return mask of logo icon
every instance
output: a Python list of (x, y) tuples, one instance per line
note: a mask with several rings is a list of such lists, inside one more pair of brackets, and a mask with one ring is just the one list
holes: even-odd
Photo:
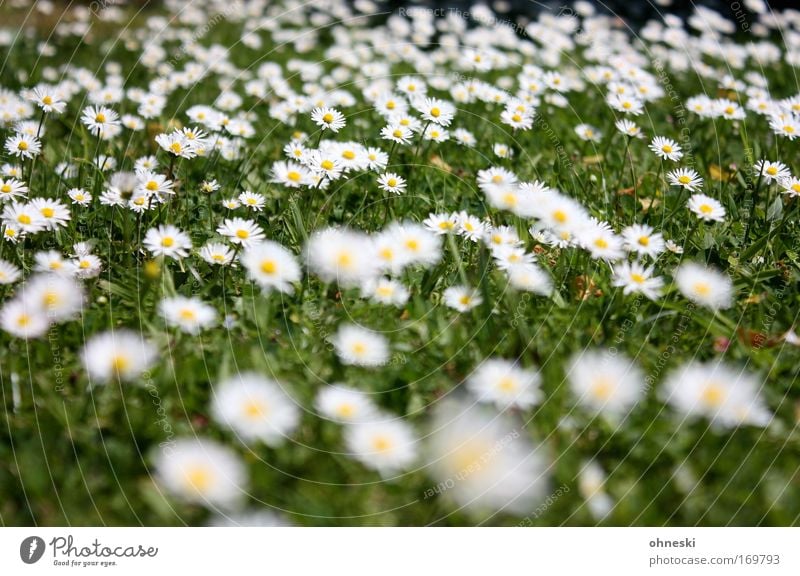
[(23, 562), (27, 564), (33, 564), (40, 560), (44, 553), (46, 547), (45, 542), (41, 537), (35, 536), (29, 536), (23, 540), (20, 546), (20, 556)]

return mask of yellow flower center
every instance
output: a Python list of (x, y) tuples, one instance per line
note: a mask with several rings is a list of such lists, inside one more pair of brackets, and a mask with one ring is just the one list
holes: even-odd
[(53, 104), (53, 99), (48, 95), (47, 95), (42, 98), (42, 103), (46, 105), (47, 106), (49, 106)]
[(557, 222), (562, 223), (566, 222), (568, 218), (566, 213), (561, 210), (557, 210), (553, 212), (553, 217)]
[(661, 149), (662, 149), (663, 152), (669, 154), (673, 152), (673, 147), (670, 145), (663, 145)]
[(435, 118), (438, 118), (441, 114), (441, 112), (439, 108), (437, 107), (433, 107), (430, 111), (430, 115)]
[(713, 208), (708, 204), (701, 204), (699, 208), (700, 212), (704, 214), (709, 214), (713, 212)]
[(349, 150), (345, 150), (342, 154), (342, 155), (345, 159), (350, 160), (355, 159), (356, 155), (353, 151)]
[(27, 142), (23, 140), (19, 142), (18, 147), (19, 150), (24, 151), (28, 150), (29, 146)]
[(680, 183), (685, 185), (690, 183), (691, 182), (691, 178), (686, 175), (682, 175), (677, 178)]
[(99, 123), (103, 123), (106, 122), (106, 118), (105, 114), (101, 113), (97, 113), (95, 117), (95, 122)]
[(291, 181), (295, 182), (299, 182), (301, 179), (301, 175), (299, 172), (295, 171), (291, 171), (287, 173), (287, 178)]
[(644, 235), (639, 237), (638, 242), (640, 245), (644, 246), (648, 246), (650, 242), (650, 238), (647, 236), (645, 236)]
[(171, 237), (164, 237), (161, 242), (162, 247), (170, 247), (174, 245), (174, 239)]
[(277, 268), (275, 261), (271, 260), (266, 260), (261, 263), (260, 269), (263, 273), (268, 274), (273, 274), (276, 272)]
[(197, 492), (202, 493), (207, 491), (211, 485), (212, 481), (212, 475), (205, 467), (199, 466), (195, 466), (186, 471), (185, 476), (186, 485), (188, 489)]
[(701, 395), (701, 399), (708, 407), (717, 408), (725, 401), (725, 392), (723, 388), (717, 384), (713, 383), (709, 383), (704, 389)]
[(55, 215), (55, 210), (51, 207), (43, 207), (40, 211), (43, 216), (47, 218), (51, 218)]
[(392, 449), (393, 443), (390, 438), (380, 435), (382, 436), (377, 436), (373, 439), (372, 444), (375, 451), (378, 452), (383, 453)]
[(322, 118), (323, 122), (328, 123), (329, 123), (333, 122), (334, 118), (333, 114), (329, 113), (326, 113)]
[(636, 282), (637, 284), (641, 284), (645, 282), (646, 278), (641, 274), (637, 273), (631, 273), (630, 277), (632, 281)]
[(694, 291), (698, 294), (702, 296), (707, 296), (711, 293), (711, 288), (708, 283), (704, 282), (696, 282), (694, 285)]
[(237, 238), (241, 239), (245, 239), (249, 238), (250, 234), (248, 230), (242, 229), (236, 230), (236, 234)]
[(324, 170), (328, 171), (333, 169), (334, 167), (334, 163), (330, 160), (323, 160), (320, 165)]

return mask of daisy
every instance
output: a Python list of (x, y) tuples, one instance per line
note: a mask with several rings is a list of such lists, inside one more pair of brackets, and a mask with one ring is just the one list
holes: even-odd
[(780, 181), (780, 180), (791, 177), (791, 173), (786, 165), (781, 162), (773, 162), (765, 160), (760, 160), (755, 163), (754, 168), (756, 175), (763, 178), (768, 182)]
[(410, 295), (408, 289), (399, 282), (388, 278), (384, 277), (365, 281), (361, 288), (361, 293), (363, 297), (368, 297), (377, 303), (401, 307), (406, 304)]
[(607, 517), (614, 507), (614, 502), (605, 490), (605, 484), (607, 480), (606, 475), (600, 466), (595, 461), (591, 461), (584, 464), (580, 471), (578, 479), (578, 489), (593, 517), (599, 521)]
[(376, 255), (373, 239), (365, 234), (344, 228), (328, 228), (317, 232), (310, 238), (305, 249), (305, 262), (310, 271), (318, 276), (325, 282), (336, 282), (346, 287), (359, 286), (365, 281), (379, 275), (382, 266)]
[(41, 143), (39, 139), (34, 136), (24, 135), (26, 134), (17, 133), (12, 136), (8, 137), (5, 142), (5, 150), (11, 155), (18, 158), (26, 159), (30, 159), (41, 154)]
[(291, 162), (275, 162), (272, 166), (272, 181), (291, 188), (297, 188), (303, 186), (307, 186), (311, 184), (311, 175), (307, 168), (298, 163), (290, 161)]
[(230, 219), (224, 219), (222, 224), (216, 229), (217, 233), (227, 238), (233, 244), (245, 247), (249, 247), (262, 241), (265, 237), (263, 230), (258, 225), (255, 221), (238, 218), (232, 218)]
[(647, 256), (655, 258), (665, 250), (665, 241), (660, 233), (654, 232), (653, 228), (645, 224), (634, 224), (623, 229), (621, 234), (624, 244), (625, 249), (629, 252), (643, 256)]
[(349, 454), (366, 466), (375, 470), (384, 475), (395, 473), (408, 467), (416, 460), (418, 440), (409, 425), (402, 421), (385, 419), (381, 421), (363, 422), (351, 424), (345, 431), (345, 440)]
[(577, 235), (579, 243), (590, 252), (592, 258), (608, 261), (620, 260), (624, 255), (622, 239), (615, 235), (608, 225), (604, 223), (595, 222), (582, 228)]
[(43, 314), (51, 322), (59, 323), (72, 319), (81, 311), (84, 300), (82, 288), (73, 280), (63, 275), (45, 273), (36, 275), (23, 285), (20, 291), (20, 297), (27, 304), (27, 308), (37, 314)]
[(385, 191), (400, 195), (406, 190), (406, 180), (394, 173), (383, 173), (378, 179), (379, 187)]
[(517, 290), (528, 292), (544, 296), (548, 296), (552, 294), (553, 290), (552, 281), (549, 275), (539, 267), (533, 264), (522, 264), (510, 267), (506, 272), (510, 286)]
[(323, 387), (318, 393), (315, 400), (315, 407), (323, 417), (339, 423), (350, 423), (374, 420), (378, 414), (376, 407), (365, 393), (339, 384), (335, 384)]
[(516, 424), (505, 417), (480, 406), (444, 400), (436, 409), (430, 433), (426, 437), (426, 451), (434, 479), (447, 488), (444, 496), (455, 501), (460, 506), (480, 512), (493, 510), (522, 515), (533, 511), (547, 492), (547, 474), (548, 464), (544, 456), (544, 451), (531, 445), (524, 434), (520, 434)]
[(124, 381), (132, 381), (153, 364), (157, 356), (156, 348), (145, 340), (143, 336), (127, 329), (118, 329), (97, 334), (87, 341), (84, 347), (82, 355), (84, 365), (90, 377), (96, 381), (103, 383), (118, 379)]
[(655, 136), (648, 147), (660, 158), (678, 162), (683, 156), (682, 148), (673, 140), (659, 136)]
[(698, 263), (686, 262), (677, 269), (674, 276), (678, 288), (684, 297), (699, 305), (715, 310), (729, 308), (733, 302), (734, 289), (733, 284), (729, 276), (714, 269), (706, 267)]
[(92, 199), (92, 195), (88, 192), (80, 188), (73, 188), (69, 190), (68, 189), (67, 194), (74, 204), (82, 206), (86, 206), (90, 205)]
[(416, 101), (415, 107), (421, 114), (423, 119), (428, 122), (437, 124), (444, 127), (449, 126), (453, 119), (455, 114), (455, 108), (451, 103), (435, 98), (424, 98)]
[(222, 507), (226, 509), (233, 508), (243, 497), (247, 489), (247, 480), (245, 466), (239, 457), (229, 448), (214, 441), (193, 437), (178, 439), (169, 443), (155, 458), (155, 476), (158, 482), (168, 492), (188, 502), (200, 504), (210, 508)]
[(542, 399), (542, 395), (539, 389), (541, 379), (538, 372), (520, 367), (517, 362), (494, 358), (486, 360), (467, 378), (467, 389), (481, 402), (493, 403), (500, 409), (512, 407), (527, 409), (539, 403)]
[(615, 122), (615, 126), (618, 131), (627, 136), (634, 138), (638, 138), (642, 136), (641, 128), (636, 124), (626, 119), (622, 119)]
[(46, 229), (51, 230), (55, 230), (60, 227), (65, 227), (71, 218), (69, 208), (59, 200), (43, 198), (33, 198), (30, 203), (31, 207), (36, 210), (41, 214)]
[(783, 193), (787, 194), (792, 197), (800, 196), (800, 179), (793, 177), (783, 179), (779, 181), (779, 184), (782, 189)]
[(0, 178), (0, 202), (21, 198), (27, 195), (28, 189), (27, 185), (23, 182), (14, 178), (4, 179)]
[(182, 132), (176, 131), (170, 134), (160, 134), (155, 137), (156, 143), (166, 152), (176, 157), (191, 159), (197, 156), (196, 147)]
[(235, 251), (226, 244), (215, 242), (209, 242), (202, 247), (199, 253), (202, 259), (212, 265), (218, 265), (225, 266), (231, 264), (235, 259)]
[(604, 412), (614, 416), (624, 415), (643, 395), (645, 383), (644, 374), (636, 364), (626, 358), (613, 354), (609, 351), (585, 350), (574, 356), (566, 370), (571, 389), (580, 404), (594, 412)]
[(412, 131), (407, 127), (400, 125), (387, 125), (381, 129), (380, 134), (381, 138), (391, 141), (398, 144), (405, 145), (410, 143), (412, 136)]
[(483, 300), (477, 290), (462, 285), (458, 285), (447, 288), (442, 295), (444, 304), (449, 307), (463, 313), (468, 311), (481, 304)]
[(695, 170), (688, 168), (680, 168), (667, 173), (667, 178), (672, 185), (682, 187), (693, 193), (703, 187), (703, 180)]
[(66, 108), (66, 104), (60, 97), (57, 90), (47, 86), (41, 85), (36, 87), (28, 94), (27, 99), (37, 105), (45, 113), (49, 113), (62, 114)]
[(35, 261), (34, 271), (40, 272), (63, 273), (69, 272), (66, 262), (61, 254), (54, 250), (36, 252), (34, 257)]
[(458, 213), (458, 221), (457, 230), (458, 234), (465, 237), (473, 242), (479, 242), (485, 234), (486, 228), (486, 224), (475, 216), (468, 214), (465, 212)]
[(177, 327), (182, 331), (191, 334), (197, 334), (203, 329), (213, 326), (216, 321), (216, 312), (213, 307), (196, 298), (189, 298), (181, 296), (176, 296), (169, 298), (164, 298), (159, 305), (160, 312), (168, 325)]
[(702, 220), (707, 221), (714, 221), (719, 222), (724, 221), (726, 214), (725, 208), (716, 200), (703, 194), (698, 193), (691, 196), (687, 202), (689, 210)]
[(600, 141), (602, 137), (602, 133), (595, 127), (588, 124), (580, 124), (575, 126), (574, 130), (580, 139), (584, 141), (596, 142)]
[(341, 325), (331, 340), (337, 355), (343, 364), (371, 367), (383, 365), (389, 361), (389, 346), (386, 338), (374, 331), (352, 324)]
[(0, 328), (13, 336), (24, 339), (32, 339), (41, 337), (47, 332), (50, 326), (50, 322), (46, 315), (40, 310), (35, 309), (33, 305), (23, 299), (16, 298), (5, 302), (0, 312)]
[(312, 110), (311, 117), (312, 121), (323, 130), (329, 129), (335, 133), (345, 126), (346, 123), (343, 114), (334, 108), (319, 107)]
[(281, 385), (254, 372), (244, 372), (236, 375), (214, 386), (214, 397), (212, 402), (211, 411), (215, 420), (231, 429), (246, 442), (260, 441), (270, 446), (278, 446), (296, 429), (300, 421), (300, 410), (297, 404), (283, 389)]
[(720, 428), (730, 428), (742, 425), (750, 425), (766, 427), (774, 417), (762, 399), (760, 392), (764, 384), (762, 380), (736, 367), (717, 361), (704, 363), (693, 361), (667, 375), (662, 390), (662, 396), (677, 410), (688, 416), (701, 416), (710, 419), (713, 425)]
[(290, 251), (278, 243), (271, 241), (263, 241), (245, 248), (240, 260), (248, 273), (248, 277), (255, 282), (266, 292), (273, 289), (286, 293), (291, 293), (294, 289), (292, 284), (298, 282), (301, 278), (301, 269), (294, 256)]
[(97, 136), (102, 134), (110, 128), (118, 127), (120, 123), (118, 114), (112, 109), (105, 107), (101, 107), (89, 106), (83, 110), (81, 119), (85, 126), (89, 129), (90, 133)]
[(16, 282), (21, 276), (21, 270), (15, 265), (5, 260), (0, 259), (0, 285), (7, 285)]
[(614, 266), (613, 272), (612, 285), (616, 287), (622, 287), (624, 295), (635, 293), (640, 293), (650, 300), (655, 300), (660, 297), (662, 288), (664, 283), (662, 278), (658, 277), (653, 277), (653, 267), (646, 267), (638, 262), (629, 263), (627, 262), (622, 262)]
[(241, 204), (257, 212), (261, 212), (265, 206), (266, 198), (261, 194), (248, 191), (244, 191), (237, 197)]
[(172, 225), (161, 225), (156, 228), (152, 228), (148, 230), (142, 243), (148, 251), (155, 256), (163, 256), (177, 259), (187, 257), (192, 247), (192, 243), (190, 237), (184, 232)]
[(769, 123), (770, 127), (775, 134), (785, 137), (792, 141), (800, 135), (800, 120), (794, 115), (771, 115)]
[(154, 172), (148, 169), (144, 169), (136, 173), (135, 187), (133, 191), (138, 192), (148, 197), (152, 196), (159, 197), (166, 194), (169, 195), (176, 193), (173, 188), (174, 183), (165, 176)]
[(459, 217), (457, 213), (443, 214), (439, 214), (431, 213), (423, 222), (423, 224), (427, 230), (439, 235), (444, 235), (452, 232), (456, 230), (458, 226)]
[(20, 232), (33, 234), (45, 229), (47, 225), (43, 216), (32, 204), (25, 204), (13, 201), (5, 205), (1, 216), (4, 223), (11, 224), (15, 226)]

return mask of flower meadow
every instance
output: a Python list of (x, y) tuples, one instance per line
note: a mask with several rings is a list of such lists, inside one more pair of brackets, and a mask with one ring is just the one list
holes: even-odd
[(669, 13), (635, 27), (587, 2), (518, 17), (480, 5), (466, 10), (389, 7), (369, 0), (313, 2), (250, 0), (169, 0), (146, 7), (102, 2), (66, 8), (46, 1), (0, 5), (0, 221), (0, 385), (0, 522), (5, 525), (715, 525), (795, 525), (800, 518), (800, 339), (795, 332), (800, 274), (800, 86), (800, 13), (747, 0), (746, 20), (698, 6), (684, 19)]

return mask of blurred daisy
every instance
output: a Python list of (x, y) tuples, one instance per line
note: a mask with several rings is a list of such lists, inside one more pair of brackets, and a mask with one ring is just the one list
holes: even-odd
[(642, 371), (636, 364), (626, 358), (613, 354), (609, 351), (593, 350), (585, 350), (573, 356), (567, 368), (567, 374), (571, 389), (580, 404), (594, 412), (601, 412), (616, 416), (624, 415), (643, 395), (645, 379)]
[(203, 329), (213, 326), (216, 322), (217, 314), (214, 308), (197, 298), (188, 298), (181, 295), (163, 299), (160, 304), (160, 312), (168, 325), (177, 327), (182, 331), (191, 334), (197, 334)]
[(384, 475), (393, 474), (410, 466), (417, 459), (417, 438), (409, 425), (398, 419), (392, 420), (384, 416), (382, 420), (376, 421), (353, 423), (345, 429), (345, 440), (349, 454), (366, 466), (375, 470)]
[(316, 409), (325, 417), (338, 423), (348, 423), (373, 420), (377, 415), (377, 411), (373, 403), (365, 393), (339, 384), (326, 386), (319, 391), (316, 397), (315, 404)]
[(300, 267), (292, 253), (277, 242), (269, 241), (262, 241), (245, 249), (240, 259), (242, 264), (248, 272), (248, 277), (255, 282), (265, 291), (273, 289), (286, 293), (291, 293), (294, 289), (293, 284), (299, 281), (302, 275)]
[(143, 336), (127, 329), (119, 329), (96, 334), (87, 341), (82, 356), (84, 365), (91, 378), (101, 383), (105, 383), (114, 380), (131, 381), (135, 379), (152, 365), (157, 356), (156, 348), (145, 340)]
[(734, 292), (733, 284), (729, 276), (711, 268), (692, 262), (685, 262), (677, 269), (674, 276), (676, 284), (683, 296), (697, 304), (713, 310), (718, 310), (728, 308), (732, 305)]
[(300, 409), (292, 398), (288, 396), (279, 384), (253, 372), (244, 372), (225, 380), (214, 387), (214, 395), (211, 408), (212, 415), (218, 422), (230, 428), (245, 441), (260, 441), (271, 446), (276, 446), (282, 443), (286, 437), (294, 431), (300, 422)]
[(716, 361), (705, 363), (692, 361), (668, 375), (662, 387), (662, 397), (680, 412), (688, 416), (702, 416), (708, 418), (716, 426), (724, 428), (735, 427), (744, 424), (764, 427), (768, 425), (773, 417), (760, 395), (763, 384), (761, 380), (741, 369)]
[(331, 340), (337, 355), (343, 364), (371, 367), (385, 365), (389, 360), (390, 354), (388, 342), (385, 337), (374, 331), (352, 324), (343, 324), (337, 331)]
[(217, 242), (209, 242), (202, 247), (200, 251), (201, 258), (211, 265), (220, 265), (224, 266), (232, 263), (235, 257), (235, 252), (228, 245)]
[(466, 312), (481, 304), (483, 300), (479, 293), (473, 289), (462, 285), (458, 285), (447, 288), (443, 293), (443, 301), (445, 305), (460, 312)]
[(538, 372), (520, 367), (517, 362), (495, 358), (482, 362), (467, 379), (467, 389), (481, 402), (493, 403), (500, 409), (512, 407), (527, 409), (539, 403), (542, 399), (542, 395), (539, 389), (540, 379)]
[(195, 438), (179, 438), (171, 443), (155, 457), (155, 478), (170, 493), (188, 502), (200, 504), (210, 508), (218, 507), (231, 508), (244, 497), (247, 487), (247, 479), (244, 465), (240, 458), (229, 448), (214, 441)]

